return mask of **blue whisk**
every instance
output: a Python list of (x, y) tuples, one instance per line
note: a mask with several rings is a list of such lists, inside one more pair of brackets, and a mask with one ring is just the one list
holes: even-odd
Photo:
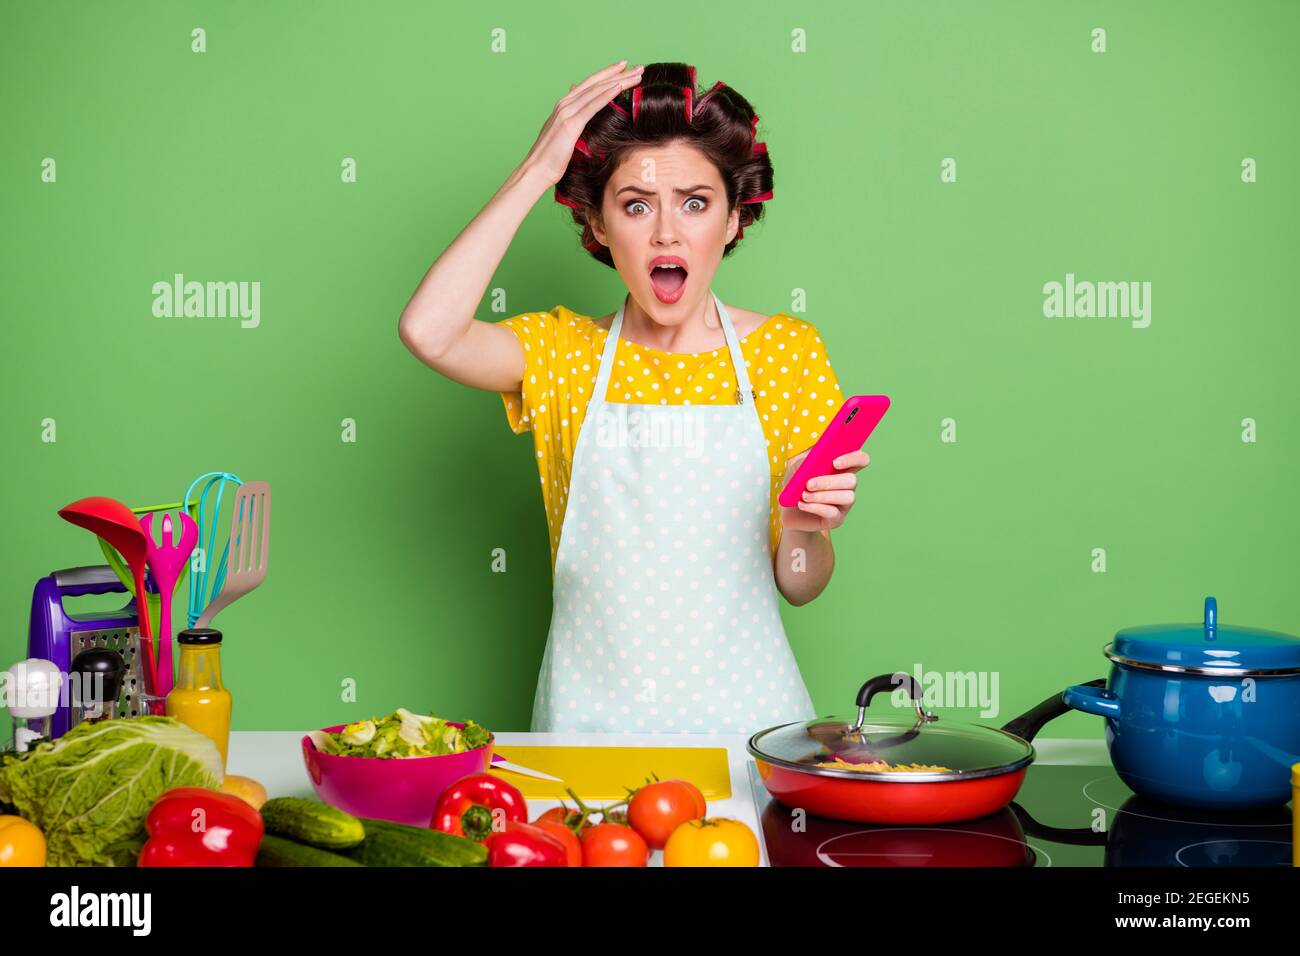
[[(223, 494), (228, 482), (238, 488), (243, 482), (238, 476), (225, 472), (208, 472), (195, 479), (186, 490), (182, 502), (182, 507), (188, 509), (194, 487), (206, 479), (198, 500), (198, 524), (200, 536), (196, 553), (201, 551), (203, 555), (203, 570), (196, 570), (191, 562), (187, 619), (189, 627), (193, 627), (205, 608), (220, 591), (224, 582), (228, 560), (229, 540), (224, 544), (211, 590), (207, 588), (208, 572), (212, 565), (211, 557), (215, 541)], [(212, 507), (210, 522), (205, 522), (208, 512), (208, 497), (215, 487), (216, 493), (215, 503)]]

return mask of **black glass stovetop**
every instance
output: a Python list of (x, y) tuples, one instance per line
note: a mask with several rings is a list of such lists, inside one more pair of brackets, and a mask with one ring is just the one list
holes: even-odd
[(751, 759), (748, 770), (768, 862), (773, 866), (919, 866), (1214, 867), (1288, 867), (1292, 865), (1292, 818), (1290, 805), (1261, 810), (1227, 812), (1175, 807), (1136, 796), (1109, 766), (1031, 765), (1016, 799), (1008, 808), (981, 819), (937, 826), (906, 826), (848, 823), (794, 813), (768, 795)]

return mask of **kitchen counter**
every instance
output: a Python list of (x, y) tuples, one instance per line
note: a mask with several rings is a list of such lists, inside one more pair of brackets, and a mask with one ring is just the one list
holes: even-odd
[[(545, 745), (654, 747), (718, 747), (727, 749), (731, 784), (731, 798), (709, 801), (708, 816), (733, 818), (742, 821), (757, 834), (760, 830), (755, 801), (750, 788), (748, 766), (752, 760), (746, 749), (748, 734), (633, 734), (497, 732), (496, 741), (502, 745)], [(236, 731), (231, 733), (227, 772), (253, 778), (263, 784), (271, 797), (292, 796), (316, 798), (305, 769), (300, 744), (305, 731)], [(1045, 739), (1035, 742), (1038, 764), (1065, 764), (1081, 766), (1109, 766), (1109, 759), (1103, 740)], [(529, 800), (530, 819), (558, 802), (553, 800)], [(653, 853), (650, 865), (658, 864), (661, 854)]]

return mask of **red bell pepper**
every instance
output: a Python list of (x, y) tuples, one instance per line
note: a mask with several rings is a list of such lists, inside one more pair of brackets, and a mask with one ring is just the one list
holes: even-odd
[(149, 838), (142, 849), (138, 863), (141, 867), (199, 866), (249, 867), (253, 865), (264, 833), (264, 824), (260, 813), (241, 798), (199, 787), (181, 787), (167, 791), (156, 801), (144, 822)]
[(475, 773), (462, 778), (451, 785), (439, 798), (430, 825), (433, 829), (483, 842), (494, 832), (501, 832), (509, 822), (527, 822), (528, 813), (526, 800), (518, 789), (506, 781), (488, 773)]
[(492, 867), (564, 867), (570, 865), (566, 848), (560, 840), (539, 827), (525, 822), (510, 821), (506, 824), (504, 830), (490, 834), (484, 843), (488, 851), (488, 865)]

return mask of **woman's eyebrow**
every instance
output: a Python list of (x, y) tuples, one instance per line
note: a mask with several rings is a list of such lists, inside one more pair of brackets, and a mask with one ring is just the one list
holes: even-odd
[[(642, 188), (635, 185), (626, 185), (616, 191), (615, 195), (618, 196), (625, 192), (630, 191), (650, 196), (656, 195), (655, 191)], [(673, 189), (675, 193), (682, 194), (706, 191), (713, 192), (714, 188), (706, 184), (701, 184), (683, 189)]]

